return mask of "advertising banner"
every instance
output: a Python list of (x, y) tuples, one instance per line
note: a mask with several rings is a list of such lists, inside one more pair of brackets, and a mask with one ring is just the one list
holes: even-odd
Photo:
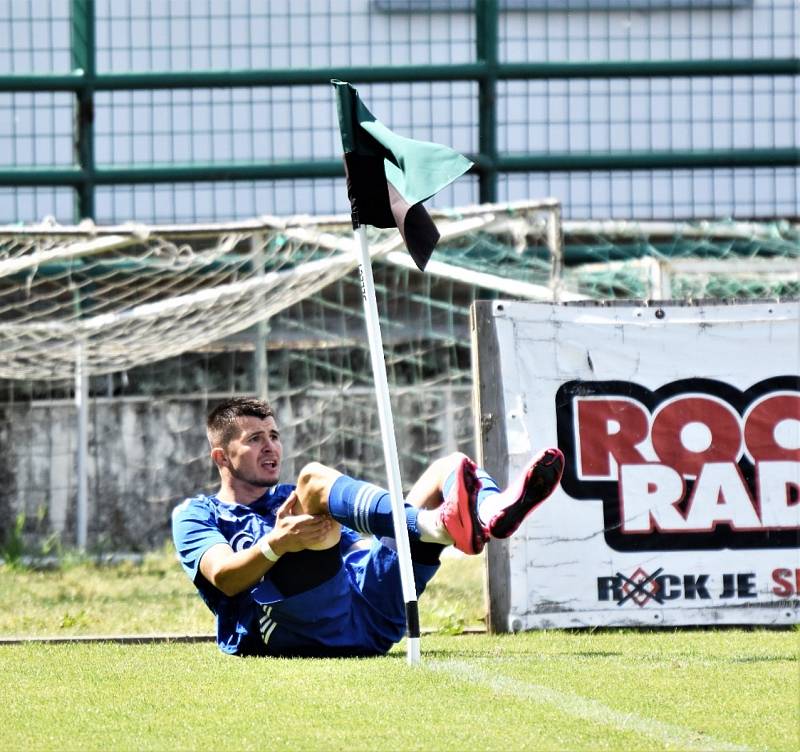
[(702, 305), (563, 305), (496, 301), (476, 303), (472, 313), (478, 432), (484, 465), (503, 483), (520, 471), (530, 456), (545, 446), (559, 446), (567, 460), (560, 488), (529, 516), (517, 535), (505, 541), (492, 541), (487, 549), (490, 620), (494, 631), (581, 626), (728, 624), (784, 624), (800, 622), (800, 308), (799, 302)]

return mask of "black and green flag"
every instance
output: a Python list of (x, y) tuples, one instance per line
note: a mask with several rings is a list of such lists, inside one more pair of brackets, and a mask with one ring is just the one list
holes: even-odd
[(362, 103), (355, 88), (346, 82), (331, 80), (335, 89), (348, 189), (354, 229), (364, 224), (382, 228), (398, 227), (411, 256), (420, 269), (424, 269), (440, 237), (434, 223), (422, 204), (469, 169), (473, 162), (448, 147), (398, 136), (377, 120)]

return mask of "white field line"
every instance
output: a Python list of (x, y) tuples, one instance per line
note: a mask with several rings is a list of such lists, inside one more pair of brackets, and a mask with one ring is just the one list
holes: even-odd
[(553, 707), (562, 712), (577, 719), (601, 724), (623, 732), (634, 732), (651, 738), (670, 748), (685, 750), (705, 750), (711, 752), (737, 750), (747, 752), (749, 747), (728, 742), (683, 727), (630, 713), (615, 710), (598, 701), (542, 685), (529, 683), (487, 671), (465, 661), (423, 661), (422, 665), (436, 671), (444, 672), (468, 682), (481, 684), (495, 693), (511, 696), (515, 698)]

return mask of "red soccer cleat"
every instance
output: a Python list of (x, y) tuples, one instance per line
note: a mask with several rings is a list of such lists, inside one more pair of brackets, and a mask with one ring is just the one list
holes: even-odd
[(520, 526), (526, 517), (540, 504), (551, 495), (560, 482), (564, 466), (564, 456), (558, 448), (547, 448), (532, 460), (524, 471), (502, 492), (483, 504), (492, 504), (488, 525), (488, 531), (493, 538), (506, 538), (512, 535)]
[(453, 538), (455, 547), (467, 554), (477, 554), (482, 551), (489, 535), (479, 519), (477, 506), (480, 483), (476, 475), (476, 464), (465, 456), (456, 468), (445, 481), (442, 492), (444, 499), (440, 508), (440, 519), (447, 533)]

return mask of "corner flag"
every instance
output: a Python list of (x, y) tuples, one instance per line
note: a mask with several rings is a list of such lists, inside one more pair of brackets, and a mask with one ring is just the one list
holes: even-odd
[(355, 88), (347, 82), (331, 80), (336, 92), (338, 116), (344, 154), (345, 168), (354, 229), (364, 224), (382, 228), (398, 227), (411, 256), (420, 270), (424, 269), (440, 237), (434, 223), (422, 204), (468, 170), (473, 162), (448, 147), (429, 142), (419, 141), (396, 135), (376, 119), (362, 103)]
[(471, 162), (447, 147), (397, 136), (375, 119), (361, 102), (356, 91), (349, 83), (331, 80), (335, 89), (356, 249), (359, 259), (366, 326), (376, 393), (401, 584), (406, 614), (408, 663), (414, 665), (420, 662), (420, 631), (417, 598), (405, 513), (399, 463), (367, 235), (364, 225), (399, 229), (411, 255), (420, 270), (424, 269), (440, 236), (433, 222), (421, 204), (469, 169)]

